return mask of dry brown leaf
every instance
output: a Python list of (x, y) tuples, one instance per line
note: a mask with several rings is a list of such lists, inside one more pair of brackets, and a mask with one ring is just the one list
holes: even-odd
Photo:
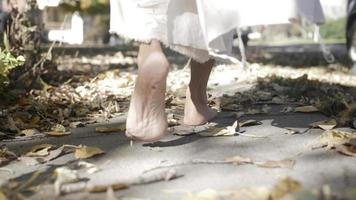
[(81, 145), (77, 147), (74, 154), (76, 159), (84, 159), (88, 158), (101, 154), (105, 153), (104, 152), (103, 150), (97, 147), (92, 147)]
[(250, 120), (246, 120), (239, 123), (239, 127), (250, 126), (259, 125), (262, 123), (255, 120), (251, 119)]
[(327, 146), (327, 148), (330, 148), (347, 143), (349, 143), (351, 140), (356, 138), (356, 132), (349, 132), (338, 130), (331, 129), (333, 130), (326, 131), (321, 135), (320, 140), (320, 144), (323, 146)]
[(337, 125), (337, 123), (335, 119), (330, 119), (332, 120), (324, 120), (315, 122), (310, 124), (311, 127), (313, 128), (318, 127), (326, 131), (330, 130), (336, 127)]
[(297, 161), (290, 159), (283, 159), (285, 160), (275, 161), (271, 161), (271, 160), (260, 162), (254, 162), (255, 165), (259, 167), (270, 168), (287, 168), (292, 169)]
[(24, 129), (26, 130), (22, 130), (20, 134), (26, 136), (32, 136), (36, 134), (37, 134), (41, 133), (36, 129)]
[(315, 106), (309, 105), (311, 106), (304, 106), (296, 107), (294, 111), (297, 112), (309, 113), (312, 112), (317, 112), (319, 111)]
[(31, 157), (27, 155), (25, 156), (20, 157), (19, 160), (23, 161), (26, 165), (36, 165), (40, 163), (44, 163), (55, 159), (59, 157), (61, 155), (65, 154), (69, 152), (72, 152), (72, 150), (68, 151), (69, 147), (68, 149), (65, 145), (53, 150), (50, 150), (46, 156), (37, 156)]
[(49, 150), (54, 148), (55, 146), (56, 145), (48, 144), (38, 144), (40, 145), (36, 145), (32, 147), (30, 151), (26, 154), (26, 156), (39, 157), (43, 157), (49, 155)]
[(342, 154), (349, 156), (353, 156), (356, 157), (356, 146), (351, 144), (345, 144), (343, 145), (339, 145), (335, 147), (336, 151), (337, 151)]
[(295, 192), (301, 191), (302, 190), (302, 186), (301, 183), (289, 177), (286, 177), (278, 182), (273, 188), (271, 191), (268, 199), (271, 200), (279, 200), (281, 199), (288, 194)]
[(229, 162), (233, 162), (231, 163), (239, 165), (242, 164), (249, 164), (254, 162), (249, 158), (237, 156), (232, 156), (234, 157), (229, 157), (225, 158), (225, 161)]
[(119, 124), (118, 126), (112, 127), (107, 127), (103, 126), (99, 127), (96, 127), (95, 131), (99, 133), (109, 133), (118, 132), (125, 131), (126, 129), (126, 125), (124, 124)]
[(51, 150), (48, 156), (47, 156), (43, 158), (42, 157), (42, 162), (47, 162), (57, 158), (58, 157), (62, 155), (73, 151), (73, 150), (68, 148), (64, 145), (54, 150)]

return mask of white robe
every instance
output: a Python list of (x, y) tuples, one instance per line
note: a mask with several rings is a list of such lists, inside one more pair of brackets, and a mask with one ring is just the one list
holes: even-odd
[(124, 37), (138, 41), (147, 42), (153, 39), (157, 39), (170, 48), (194, 59), (199, 62), (206, 62), (212, 55), (221, 54), (231, 55), (233, 35), (237, 28), (247, 26), (277, 24), (284, 24), (289, 22), (294, 19), (303, 18), (310, 22), (317, 24), (321, 24), (325, 22), (324, 15), (319, 0), (111, 0), (111, 4), (110, 33), (116, 33)]

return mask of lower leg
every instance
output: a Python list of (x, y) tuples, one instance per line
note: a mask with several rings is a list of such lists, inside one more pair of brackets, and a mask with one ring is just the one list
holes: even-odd
[(186, 94), (186, 99), (184, 115), (184, 123), (188, 125), (201, 125), (206, 123), (210, 120), (216, 116), (216, 112), (207, 106), (208, 102), (206, 93), (208, 80), (213, 66), (214, 64), (214, 60), (210, 60), (205, 63), (199, 63), (192, 60), (190, 64), (191, 66), (191, 79)]
[(138, 64), (139, 68), (134, 91), (131, 100), (126, 125), (126, 135), (134, 139), (145, 141), (153, 141), (158, 139), (167, 132), (167, 118), (165, 112), (165, 102), (166, 80), (169, 70), (169, 64), (163, 52), (159, 41), (154, 40), (148, 45), (143, 43), (140, 47), (138, 58)]

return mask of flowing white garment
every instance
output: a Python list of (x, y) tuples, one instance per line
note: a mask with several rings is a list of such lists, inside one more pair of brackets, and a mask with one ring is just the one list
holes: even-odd
[(230, 55), (232, 47), (233, 35), (237, 28), (247, 26), (277, 24), (284, 24), (289, 22), (294, 19), (303, 18), (312, 23), (319, 24), (324, 23), (324, 17), (319, 0), (221, 0), (111, 0), (111, 9), (110, 32), (118, 34), (126, 38), (144, 42), (148, 42), (153, 39), (157, 39), (172, 49), (192, 58), (200, 62), (205, 62), (209, 59), (211, 55), (221, 54)]

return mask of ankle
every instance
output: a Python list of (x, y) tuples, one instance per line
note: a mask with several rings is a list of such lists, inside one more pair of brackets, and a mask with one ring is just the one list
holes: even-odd
[(190, 83), (188, 89), (187, 87), (186, 97), (192, 101), (197, 104), (206, 104), (207, 102), (207, 97), (206, 90), (205, 88), (201, 88), (194, 86), (193, 87)]

